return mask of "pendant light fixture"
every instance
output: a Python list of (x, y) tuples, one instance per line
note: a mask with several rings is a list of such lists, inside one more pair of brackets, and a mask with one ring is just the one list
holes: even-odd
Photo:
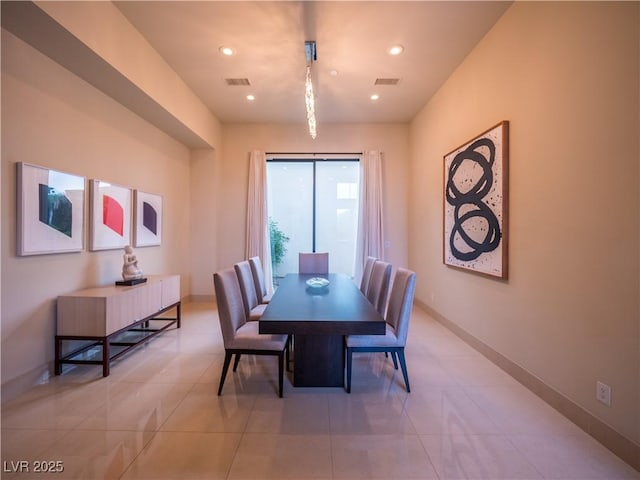
[(315, 101), (311, 73), (311, 68), (312, 64), (317, 58), (315, 41), (305, 41), (306, 66), (305, 87), (305, 104), (307, 116), (309, 132), (310, 136), (315, 139), (317, 135), (315, 111)]

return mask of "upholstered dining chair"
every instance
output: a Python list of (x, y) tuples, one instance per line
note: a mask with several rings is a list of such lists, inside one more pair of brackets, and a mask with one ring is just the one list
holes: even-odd
[(407, 392), (410, 393), (410, 388), (404, 352), (413, 302), (416, 276), (414, 272), (402, 268), (398, 268), (393, 281), (386, 318), (386, 330), (385, 335), (348, 335), (345, 339), (347, 369), (346, 392), (351, 393), (352, 358), (353, 352), (390, 352), (397, 370), (396, 355), (400, 364)]
[(234, 265), (234, 269), (239, 281), (244, 308), (248, 320), (259, 320), (266, 308), (267, 304), (259, 304), (253, 277), (253, 276), (249, 262), (245, 260)]
[(367, 290), (366, 296), (379, 313), (384, 316), (389, 289), (392, 267), (390, 263), (376, 260), (373, 265)]
[(249, 263), (251, 268), (252, 275), (254, 282), (257, 298), (259, 304), (264, 304), (269, 302), (273, 294), (267, 294), (267, 286), (262, 265), (260, 258), (256, 256), (249, 259)]
[(307, 253), (299, 252), (299, 274), (329, 274), (329, 255), (327, 252), (321, 253)]
[(373, 266), (373, 265), (377, 259), (371, 256), (368, 256), (363, 267), (363, 271), (360, 288), (361, 292), (366, 296)]
[(283, 364), (285, 360), (285, 351), (288, 357), (287, 342), (287, 334), (277, 335), (259, 334), (258, 327), (258, 322), (248, 322), (245, 312), (239, 281), (234, 269), (230, 268), (213, 274), (214, 286), (218, 307), (218, 312), (225, 351), (225, 356), (218, 391), (220, 397), (232, 356), (236, 354), (233, 370), (235, 372), (242, 354), (265, 355), (278, 356), (278, 382), (279, 396), (283, 397)]

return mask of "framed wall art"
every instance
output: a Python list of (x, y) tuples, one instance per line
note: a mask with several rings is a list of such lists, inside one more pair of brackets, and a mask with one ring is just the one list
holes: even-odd
[(161, 245), (162, 235), (162, 196), (135, 190), (135, 209), (134, 213), (135, 217), (134, 223), (135, 227), (135, 247), (154, 246)]
[(508, 141), (509, 125), (508, 121), (503, 121), (444, 156), (444, 216), (443, 262), (448, 265), (503, 279), (508, 277), (507, 233), (508, 207)]
[(17, 255), (22, 256), (71, 252), (78, 252), (84, 250), (84, 216), (85, 194), (85, 178), (83, 177), (20, 162), (17, 167)]
[(130, 244), (131, 240), (132, 194), (132, 189), (97, 180), (91, 180), (90, 185), (91, 210), (90, 229), (90, 250), (94, 251), (98, 250), (121, 249)]

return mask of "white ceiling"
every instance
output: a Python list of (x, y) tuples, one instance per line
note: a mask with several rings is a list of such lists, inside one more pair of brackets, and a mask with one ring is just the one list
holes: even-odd
[[(255, 2), (233, 1), (124, 1), (115, 3), (120, 10), (223, 123), (298, 123), (307, 121), (304, 106), (305, 40), (316, 40), (318, 60), (312, 65), (318, 123), (409, 122), (512, 3), (504, 1), (412, 1), (408, 2), (334, 1), (259, 1)], [(375, 78), (400, 78), (397, 86), (374, 86)], [(227, 86), (225, 78), (248, 78), (251, 86)], [(392, 58), (386, 50), (396, 43), (406, 47), (402, 55)], [(223, 44), (237, 50), (233, 57), (225, 57), (217, 50)], [(254, 103), (245, 99), (250, 92), (256, 96)], [(368, 97), (377, 92), (381, 98), (374, 102)], [(335, 77), (330, 74), (331, 69), (339, 72)]]

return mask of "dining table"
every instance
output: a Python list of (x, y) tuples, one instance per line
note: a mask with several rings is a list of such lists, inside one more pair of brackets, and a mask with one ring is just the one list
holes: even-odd
[(281, 279), (275, 292), (259, 321), (259, 332), (265, 334), (286, 334), (293, 335), (293, 386), (298, 387), (340, 387), (344, 385), (344, 370), (345, 366), (344, 337), (348, 335), (385, 335), (385, 320), (362, 293), (350, 276), (340, 273), (331, 273), (327, 275), (297, 274), (291, 273)]

